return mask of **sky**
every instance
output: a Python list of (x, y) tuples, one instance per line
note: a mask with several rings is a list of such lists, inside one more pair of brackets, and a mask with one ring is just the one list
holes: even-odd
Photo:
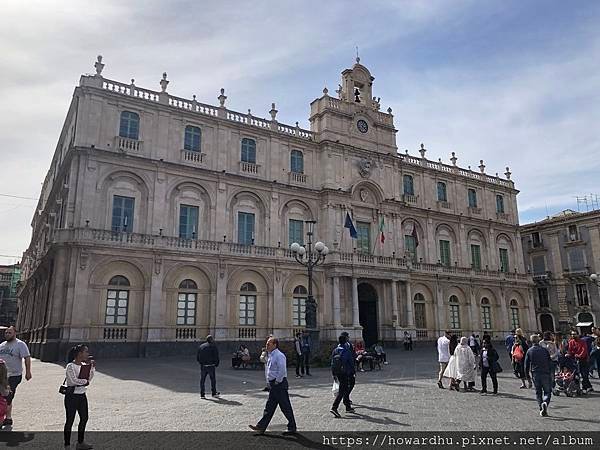
[(476, 168), (483, 158), (488, 174), (503, 174), (509, 165), (517, 189), (520, 224), (536, 221), (567, 208), (578, 210), (576, 196), (600, 194), (597, 181), (600, 168), (600, 69), (600, 2), (524, 1), (326, 1), (138, 1), (41, 1), (3, 0), (0, 27), (0, 264), (15, 263), (31, 241), (31, 220), (79, 75), (92, 72), (96, 56), (101, 54), (106, 65), (102, 76), (156, 90), (163, 71), (168, 72), (170, 94), (188, 98), (195, 94), (200, 102), (218, 105), (219, 88), (225, 88), (228, 108), (266, 118), (272, 102), (277, 103), (279, 121), (308, 128), (309, 103), (327, 86), (332, 94), (337, 87), (341, 71), (352, 66), (358, 45), (361, 61), (375, 77), (373, 94), (381, 98), (382, 109), (393, 108), (399, 151), (415, 154), (423, 141), (429, 159), (448, 161), (453, 150), (460, 166)]

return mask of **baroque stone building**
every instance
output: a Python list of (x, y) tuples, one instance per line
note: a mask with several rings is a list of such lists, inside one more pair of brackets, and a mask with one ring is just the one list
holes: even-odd
[[(525, 271), (517, 216), (516, 190), (507, 167), (506, 179), (487, 174), (482, 160), (478, 171), (460, 168), (453, 152), (450, 165), (428, 159), (423, 144), (417, 156), (397, 153), (393, 110), (381, 111), (380, 100), (372, 95), (374, 77), (359, 61), (342, 72), (342, 82), (334, 97), (326, 90), (310, 104), (310, 131), (279, 123), (274, 103), (268, 120), (227, 109), (225, 90), (221, 90), (218, 107), (174, 96), (167, 92), (169, 81), (164, 73), (157, 92), (104, 78), (101, 58), (97, 59), (96, 74), (83, 76), (76, 88), (32, 224), (32, 242), (25, 255), (19, 328), (35, 355), (54, 360), (73, 342), (92, 342), (94, 354), (147, 355), (184, 350), (210, 332), (222, 342), (263, 340), (270, 332), (286, 340), (303, 325), (307, 282), (306, 270), (295, 261), (289, 247), (292, 242), (305, 240), (306, 220), (316, 220), (315, 237), (331, 248), (324, 264), (316, 269), (313, 288), (318, 305), (317, 321), (321, 339), (332, 341), (345, 329), (357, 340), (399, 342), (406, 330), (419, 339), (432, 339), (447, 327), (464, 334), (487, 331), (498, 338), (517, 325), (529, 328), (535, 325), (529, 278)], [(344, 224), (350, 216), (358, 238), (352, 239)]]
[(597, 262), (600, 257), (600, 210), (583, 213), (566, 210), (561, 213), (542, 221), (521, 226), (524, 256), (528, 270), (532, 273), (535, 286), (535, 306), (538, 325), (541, 330), (566, 331), (581, 324), (589, 324), (582, 327), (589, 328), (590, 324), (597, 324), (600, 311), (600, 299), (598, 287), (590, 278), (590, 274), (597, 273), (600, 268)]
[(4, 265), (0, 265), (0, 325), (7, 326), (15, 324), (17, 313), (17, 286), (20, 279), (20, 265), (18, 264)]

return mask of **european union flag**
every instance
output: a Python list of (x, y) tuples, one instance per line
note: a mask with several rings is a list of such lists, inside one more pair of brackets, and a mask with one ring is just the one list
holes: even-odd
[(356, 239), (357, 239), (358, 235), (357, 236), (357, 231), (348, 212), (347, 213), (346, 215), (344, 227), (349, 229), (350, 234), (351, 238)]

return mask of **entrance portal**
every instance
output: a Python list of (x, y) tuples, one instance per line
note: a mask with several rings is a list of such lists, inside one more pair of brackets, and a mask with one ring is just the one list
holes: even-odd
[(374, 288), (369, 283), (363, 283), (358, 286), (359, 310), (359, 323), (363, 328), (362, 335), (366, 348), (374, 344), (378, 341), (377, 298), (377, 294)]
[(555, 332), (554, 328), (553, 319), (551, 315), (549, 314), (541, 314), (540, 317), (540, 323), (542, 332), (548, 331)]

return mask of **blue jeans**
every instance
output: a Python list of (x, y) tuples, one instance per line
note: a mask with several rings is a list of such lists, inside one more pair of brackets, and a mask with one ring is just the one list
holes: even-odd
[(544, 401), (548, 406), (551, 398), (552, 387), (551, 378), (552, 380), (551, 374), (547, 372), (532, 372), (532, 378), (536, 393), (536, 397), (540, 410)]

